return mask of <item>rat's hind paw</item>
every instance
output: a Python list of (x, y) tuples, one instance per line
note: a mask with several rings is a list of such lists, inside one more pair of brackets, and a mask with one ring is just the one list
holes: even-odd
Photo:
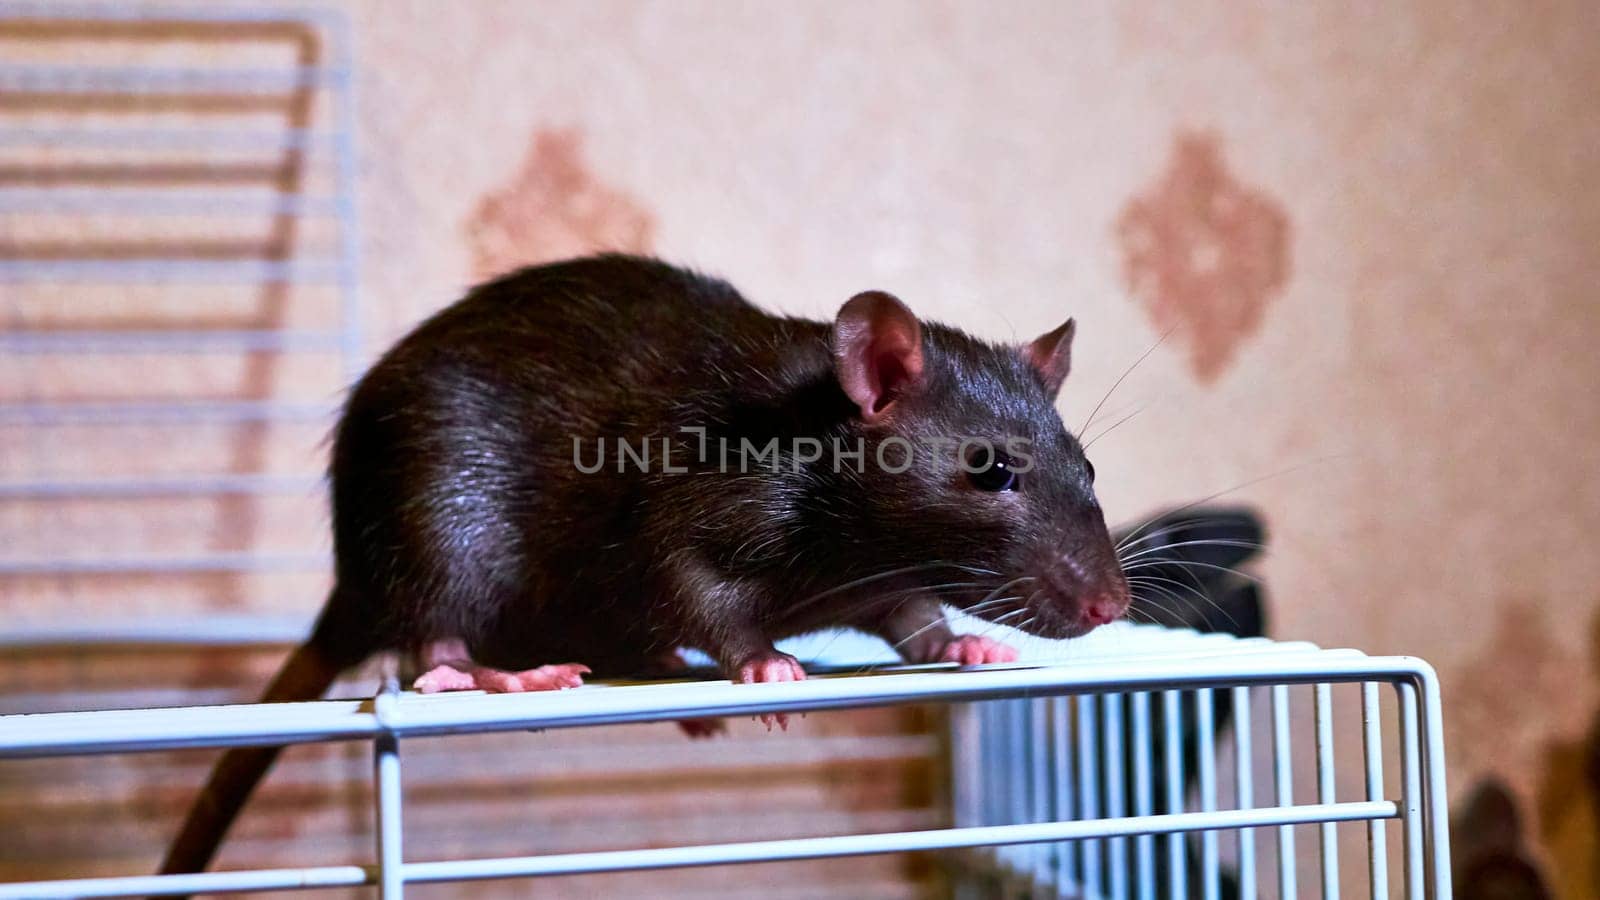
[(582, 675), (590, 673), (590, 668), (581, 664), (571, 663), (543, 666), (533, 669), (515, 672), (479, 667), (458, 668), (448, 665), (437, 666), (417, 678), (412, 687), (422, 693), (434, 693), (450, 691), (481, 690), (491, 693), (512, 693), (538, 691), (559, 690), (582, 686)]
[(689, 737), (695, 739), (706, 739), (727, 734), (727, 725), (725, 720), (720, 718), (698, 718), (694, 719), (678, 720), (675, 724)]
[(421, 693), (429, 694), (443, 692), (472, 690), (477, 689), (476, 681), (470, 672), (461, 670), (448, 665), (439, 665), (429, 670), (415, 679), (413, 683), (413, 689)]
[(1011, 647), (980, 635), (963, 634), (958, 636), (932, 649), (927, 662), (950, 662), (965, 666), (993, 663), (1008, 663), (1018, 661), (1018, 652)]

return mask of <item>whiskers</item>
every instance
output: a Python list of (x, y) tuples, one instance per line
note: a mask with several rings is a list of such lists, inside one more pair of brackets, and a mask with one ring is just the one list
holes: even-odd
[[(784, 612), (792, 615), (809, 609), (822, 601), (880, 581), (920, 574), (941, 569), (952, 569), (969, 575), (999, 577), (1000, 573), (988, 569), (966, 565), (944, 560), (936, 560), (931, 562), (902, 567), (859, 578), (815, 593), (785, 608)], [(892, 591), (883, 596), (891, 597), (923, 590), (935, 591), (954, 588), (983, 587), (986, 583), (981, 581), (952, 582), (931, 586), (919, 586)]]
[[(1258, 577), (1234, 567), (1174, 557), (1171, 552), (1182, 548), (1221, 547), (1262, 552), (1266, 546), (1259, 542), (1226, 538), (1193, 539), (1149, 546), (1129, 553), (1138, 537), (1131, 534), (1116, 545), (1118, 561), (1136, 599), (1142, 594), (1146, 600), (1153, 594), (1185, 608), (1201, 621), (1207, 618), (1207, 608), (1214, 609), (1237, 630), (1241, 625), (1229, 611), (1216, 602), (1205, 582), (1194, 574), (1195, 570), (1220, 573), (1261, 583)], [(1163, 533), (1206, 523), (1211, 517), (1197, 516), (1165, 523), (1162, 528), (1145, 536), (1146, 540), (1152, 540)], [(1153, 615), (1131, 603), (1126, 614), (1130, 617), (1139, 612), (1154, 624), (1159, 624)], [(1179, 573), (1188, 577), (1186, 581), (1162, 573)]]
[[(975, 617), (982, 617), (997, 610), (1003, 609), (1021, 599), (1021, 594), (1001, 595), (1015, 587), (1033, 582), (1037, 579), (1030, 576), (1022, 576), (1005, 582), (992, 589), (976, 603), (963, 607), (957, 606), (964, 612)], [(936, 628), (948, 625), (948, 620), (941, 615), (903, 638), (891, 644), (891, 648), (898, 652), (915, 639)], [(1017, 613), (1026, 611), (1026, 607), (1020, 608), (985, 621), (998, 622)]]

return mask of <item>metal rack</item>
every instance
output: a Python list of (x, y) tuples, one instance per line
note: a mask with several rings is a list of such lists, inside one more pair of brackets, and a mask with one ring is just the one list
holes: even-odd
[[(343, 15), (324, 10), (194, 6), (0, 2), (0, 33), (29, 39), (29, 60), (0, 66), (0, 152), (25, 162), (18, 186), (0, 187), (0, 224), (114, 220), (122, 250), (108, 254), (91, 244), (40, 251), (19, 240), (0, 247), (0, 297), (58, 286), (244, 288), (266, 299), (303, 285), (322, 285), (338, 299), (334, 325), (314, 328), (288, 327), (268, 320), (229, 327), (163, 322), (156, 316), (114, 328), (33, 327), (16, 318), (0, 336), (0, 354), (72, 359), (75, 365), (129, 355), (230, 357), (256, 360), (314, 354), (337, 357), (340, 381), (313, 402), (272, 397), (117, 399), (14, 399), (0, 402), (0, 428), (90, 427), (111, 441), (127, 426), (160, 426), (176, 446), (190, 429), (332, 422), (335, 396), (362, 368), (352, 50)], [(254, 471), (245, 470), (162, 474), (108, 470), (82, 474), (12, 472), (0, 477), (0, 502), (261, 497), (310, 493), (317, 480), (313, 474)], [(128, 573), (179, 575), (320, 571), (328, 565), (324, 553), (211, 552), (148, 556), (106, 553), (86, 562), (63, 543), (61, 552), (0, 560), (0, 577), (76, 577)], [(220, 179), (103, 181), (82, 185), (57, 163), (63, 156), (104, 169), (205, 172), (239, 158), (267, 156), (271, 184), (243, 186)], [(160, 228), (175, 221), (266, 227), (273, 237), (262, 250), (189, 247), (173, 255)], [(267, 34), (293, 52), (280, 64), (236, 66), (225, 61), (244, 34)], [(143, 42), (194, 52), (194, 63), (121, 58), (122, 44)], [(302, 222), (331, 222), (331, 248), (311, 256), (296, 244)], [(274, 102), (283, 113), (281, 129), (264, 125), (261, 115), (233, 115), (229, 100)], [(183, 101), (210, 97), (206, 115), (186, 115)], [(151, 101), (175, 102), (178, 112), (147, 113)], [(58, 37), (71, 63), (56, 62), (50, 49)], [(225, 52), (204, 52), (207, 41), (233, 40)], [(312, 192), (313, 177), (328, 186)]]
[[(1120, 624), (1093, 641), (1070, 642), (1066, 662), (956, 670), (945, 667), (894, 667), (763, 686), (700, 682), (588, 687), (546, 694), (426, 696), (388, 691), (370, 700), (0, 717), (0, 759), (356, 740), (373, 742), (377, 843), (374, 864), (0, 884), (0, 900), (157, 895), (376, 885), (386, 900), (402, 897), (405, 885), (987, 847), (975, 870), (1000, 876), (1008, 897), (1216, 897), (1217, 832), (1237, 833), (1248, 864), (1239, 869), (1240, 897), (1256, 897), (1255, 831), (1276, 829), (1279, 897), (1297, 896), (1293, 826), (1320, 825), (1323, 897), (1341, 896), (1338, 857), (1329, 849), (1337, 823), (1364, 823), (1370, 839), (1368, 897), (1389, 897), (1385, 827), (1394, 820), (1405, 843), (1399, 881), (1407, 898), (1449, 898), (1450, 873), (1439, 691), (1433, 671), (1421, 660)], [(402, 746), (412, 740), (482, 732), (563, 728), (928, 702), (954, 703), (951, 766), (955, 827), (932, 830), (484, 859), (410, 860), (403, 851)], [(1182, 778), (1183, 756), (1169, 740), (1156, 760), (1154, 733), (1176, 734), (1189, 709), (1201, 720), (1202, 747), (1213, 746), (1209, 726), (1219, 696), (1231, 697), (1247, 744), (1251, 693), (1270, 694), (1275, 796), (1261, 804), (1248, 751), (1238, 756), (1239, 778), (1232, 804), (1218, 798), (1215, 752), (1199, 752), (1199, 803), (1188, 806)], [(1357, 799), (1339, 799), (1334, 789), (1332, 687), (1359, 684), (1366, 775)], [(1316, 741), (1309, 755), (1288, 740), (1291, 688), (1309, 689), (1316, 698)], [(1292, 797), (1291, 771), (1307, 764), (1318, 772), (1319, 792), (1313, 803)], [(1401, 762), (1398, 793), (1387, 794), (1381, 764), (1386, 733)], [(1188, 882), (1186, 834), (1200, 834), (1199, 885)], [(1380, 691), (1395, 692), (1397, 715), (1387, 720), (1378, 713)], [(967, 881), (965, 896), (995, 896), (975, 884)], [(1157, 791), (1156, 771), (1168, 776)]]

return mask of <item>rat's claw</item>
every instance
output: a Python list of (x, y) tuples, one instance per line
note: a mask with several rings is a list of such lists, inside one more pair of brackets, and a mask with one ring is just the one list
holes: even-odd
[[(773, 650), (740, 664), (735, 681), (742, 683), (765, 683), (802, 681), (806, 679), (806, 675), (799, 661), (791, 655)], [(774, 724), (787, 731), (788, 717), (784, 713), (769, 713), (758, 717), (770, 732)]]
[(984, 636), (967, 634), (957, 636), (935, 651), (933, 661), (956, 663), (963, 666), (979, 665), (989, 663), (1008, 663), (1017, 661), (1018, 653), (1015, 649)]

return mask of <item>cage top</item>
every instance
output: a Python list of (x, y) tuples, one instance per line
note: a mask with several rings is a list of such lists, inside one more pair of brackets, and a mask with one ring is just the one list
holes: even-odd
[(492, 695), (473, 692), (429, 695), (389, 691), (371, 699), (93, 712), (49, 713), (0, 717), (0, 758), (11, 758), (365, 739), (386, 733), (404, 737), (677, 720), (690, 718), (812, 711), (923, 702), (956, 702), (1093, 693), (1198, 689), (1250, 685), (1356, 682), (1432, 683), (1434, 674), (1424, 661), (1409, 657), (1375, 657), (1353, 650), (1327, 650), (1308, 643), (1236, 638), (1122, 623), (1065, 645), (1020, 638), (1021, 662), (959, 669), (951, 665), (911, 666), (826, 662), (809, 681), (739, 686), (719, 679), (658, 682), (603, 682), (560, 692)]

